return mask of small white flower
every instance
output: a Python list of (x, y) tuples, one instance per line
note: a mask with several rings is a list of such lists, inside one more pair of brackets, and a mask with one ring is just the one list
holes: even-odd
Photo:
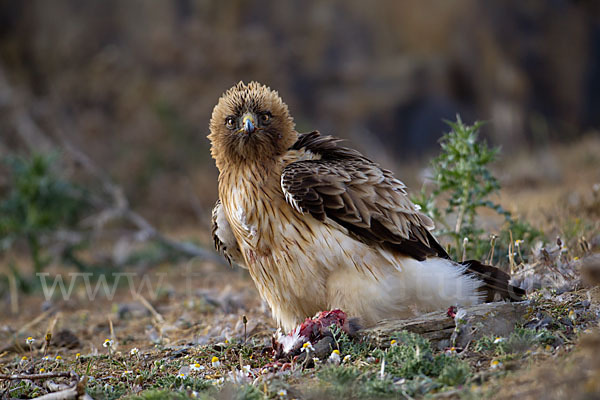
[(456, 355), (457, 353), (457, 351), (455, 347), (451, 347), (445, 351), (446, 354), (451, 355)]
[(183, 379), (184, 378), (188, 377), (186, 376), (188, 375), (184, 372), (179, 372), (178, 377)]
[(212, 365), (214, 368), (218, 368), (221, 364), (218, 357), (214, 356), (213, 356), (211, 360)]
[(103, 347), (107, 347), (107, 348), (112, 346), (113, 344), (113, 340), (107, 339), (106, 339), (103, 344)]
[(492, 360), (490, 365), (491, 369), (496, 369), (501, 367), (502, 365), (502, 363), (497, 360)]
[(524, 241), (524, 240), (519, 239), (517, 240), (516, 240), (514, 244), (515, 244), (516, 247), (518, 247), (525, 242)]
[(49, 356), (46, 356), (42, 357), (42, 360), (45, 361), (49, 361), (50, 359), (50, 357)]
[(279, 397), (283, 397), (287, 396), (287, 391), (288, 390), (282, 389), (278, 391), (277, 394)]
[(199, 364), (200, 363), (197, 363), (190, 365), (190, 370), (196, 372), (202, 370), (206, 369), (205, 368), (204, 366)]
[(302, 346), (302, 347), (301, 351), (306, 352), (314, 351), (314, 348), (310, 342), (305, 342)]
[(339, 350), (335, 349), (336, 350), (333, 350), (328, 359), (328, 362), (336, 365), (340, 364), (341, 360), (340, 354)]
[(495, 344), (501, 343), (505, 341), (505, 339), (501, 337), (497, 337), (493, 342)]
[(139, 353), (139, 349), (136, 347), (135, 347), (130, 350), (130, 355), (133, 356), (137, 355)]
[(26, 340), (26, 343), (29, 345), (33, 344), (35, 341), (35, 339), (34, 338), (30, 336), (30, 338), (29, 336)]
[(251, 367), (250, 365), (246, 365), (242, 367), (242, 370), (249, 374), (251, 371)]
[(342, 361), (344, 363), (349, 362), (351, 359), (351, 355), (349, 354), (345, 356), (344, 357)]
[(131, 374), (134, 372), (130, 370), (126, 370), (122, 373), (122, 377), (126, 377), (126, 376)]

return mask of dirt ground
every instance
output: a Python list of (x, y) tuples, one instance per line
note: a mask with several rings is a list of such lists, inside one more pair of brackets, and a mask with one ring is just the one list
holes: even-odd
[[(46, 291), (52, 290), (54, 272), (63, 272), (65, 292), (74, 281), (70, 295), (63, 296), (58, 281), (52, 297), (42, 292), (18, 295), (18, 310), (12, 308), (9, 294), (0, 295), (0, 396), (26, 398), (52, 391), (46, 381), (70, 383), (74, 378), (51, 377), (39, 380), (3, 380), (1, 374), (27, 374), (69, 371), (88, 376), (87, 391), (94, 398), (116, 398), (127, 395), (183, 397), (294, 398), (323, 398), (339, 392), (322, 375), (319, 365), (286, 375), (264, 370), (273, 362), (269, 348), (276, 328), (267, 305), (262, 303), (247, 272), (243, 269), (196, 260), (188, 260), (141, 271), (125, 271), (119, 276), (113, 274), (95, 294), (96, 281), (86, 284), (86, 276), (54, 265), (48, 272)], [(597, 327), (600, 304), (598, 290), (578, 286), (577, 290), (546, 289), (530, 295), (533, 311), (524, 322), (536, 322), (549, 315), (554, 322), (545, 329), (553, 335), (553, 340), (532, 339), (526, 350), (510, 354), (497, 349), (463, 349), (458, 356), (469, 364), (471, 372), (465, 383), (409, 392), (400, 377), (391, 377), (396, 392), (382, 391), (381, 397), (416, 397), (429, 396), (479, 398), (598, 398), (600, 394), (599, 332)], [(503, 186), (497, 201), (545, 233), (548, 238), (562, 237), (570, 248), (568, 264), (577, 270), (577, 262), (591, 253), (600, 251), (600, 135), (590, 135), (580, 142), (516, 155), (500, 164), (497, 171)], [(351, 367), (362, 372), (360, 379), (380, 369), (379, 361), (356, 350)], [(195, 233), (202, 238), (207, 239), (207, 229), (199, 226), (197, 232), (185, 231), (185, 236)], [(577, 247), (582, 235), (590, 245), (586, 253)], [(236, 379), (235, 371), (243, 371), (244, 365), (251, 365), (245, 378)], [(47, 332), (53, 332), (49, 344), (44, 339)], [(194, 375), (187, 366), (202, 368)], [(28, 336), (36, 340), (27, 344)], [(171, 235), (183, 235), (179, 230)]]

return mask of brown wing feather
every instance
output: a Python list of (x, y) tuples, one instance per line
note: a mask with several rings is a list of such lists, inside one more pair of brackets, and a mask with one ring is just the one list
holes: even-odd
[[(340, 139), (329, 136), (321, 136), (317, 131), (302, 135), (290, 150), (307, 150), (317, 155), (313, 160), (292, 162), (283, 169), (281, 180), (281, 186), (289, 202), (302, 213), (307, 213), (324, 222), (328, 217), (343, 226), (356, 238), (366, 243), (381, 245), (422, 261), (430, 255), (450, 259), (447, 253), (429, 231), (434, 227), (431, 219), (418, 211), (414, 204), (408, 199), (404, 184), (393, 177), (391, 172), (381, 168), (355, 150), (339, 146)], [(509, 285), (510, 276), (497, 268), (472, 260), (460, 264), (466, 268), (465, 272), (475, 275), (485, 283), (481, 289), (485, 292), (487, 301), (492, 301), (499, 295), (502, 299), (520, 300), (525, 293), (522, 289)]]
[(329, 136), (321, 136), (317, 131), (301, 136), (291, 150), (307, 150), (319, 155), (318, 159), (293, 162), (286, 166), (282, 172), (281, 185), (288, 201), (302, 213), (307, 213), (324, 222), (328, 217), (343, 226), (355, 237), (364, 242), (387, 247), (421, 260), (429, 256), (449, 257), (429, 232), (434, 226), (430, 218), (419, 212), (415, 205), (408, 199), (404, 184), (393, 177), (391, 172), (383, 169), (354, 150), (337, 145), (340, 140)]

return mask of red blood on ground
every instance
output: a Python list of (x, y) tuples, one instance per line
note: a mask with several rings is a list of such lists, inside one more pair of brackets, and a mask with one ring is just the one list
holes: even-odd
[(335, 310), (319, 312), (314, 318), (307, 318), (301, 325), (299, 334), (304, 337), (305, 337), (312, 343), (313, 343), (324, 336), (330, 334), (330, 326), (335, 325), (348, 333), (349, 333), (349, 328), (346, 313), (338, 309)]
[(455, 318), (457, 310), (457, 307), (455, 306), (450, 306), (447, 311), (447, 313), (448, 317), (453, 318)]

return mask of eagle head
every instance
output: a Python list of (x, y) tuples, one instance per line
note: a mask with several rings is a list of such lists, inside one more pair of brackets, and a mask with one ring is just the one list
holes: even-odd
[(228, 163), (249, 163), (265, 162), (272, 160), (285, 153), (288, 148), (296, 141), (297, 137), (293, 120), (289, 113), (287, 105), (281, 99), (277, 92), (262, 84), (255, 82), (247, 84), (240, 82), (225, 92), (219, 100), (213, 111), (210, 123), (211, 154), (216, 161), (219, 169)]

